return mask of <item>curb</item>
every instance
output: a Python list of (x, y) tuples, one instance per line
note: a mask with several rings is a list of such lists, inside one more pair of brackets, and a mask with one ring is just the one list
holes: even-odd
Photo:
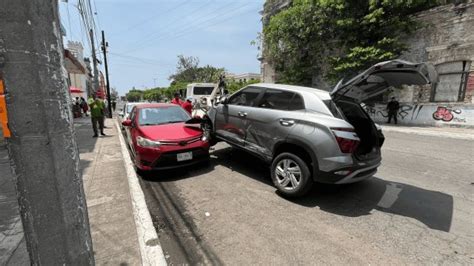
[(138, 176), (137, 176), (124, 139), (117, 121), (113, 122), (118, 130), (122, 153), (125, 165), (129, 186), (133, 209), (135, 223), (137, 231), (140, 250), (142, 261), (142, 265), (167, 265), (165, 257), (150, 215), (146, 204), (145, 197), (138, 180)]
[(439, 137), (454, 139), (473, 140), (474, 140), (474, 134), (470, 133), (458, 132), (451, 132), (435, 131), (428, 129), (430, 128), (410, 127), (399, 127), (383, 126), (382, 124), (382, 132), (394, 132), (412, 134), (420, 135), (424, 136)]

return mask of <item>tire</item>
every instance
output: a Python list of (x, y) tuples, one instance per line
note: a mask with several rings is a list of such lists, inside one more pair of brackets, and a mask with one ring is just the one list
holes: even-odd
[[(271, 167), (271, 174), (272, 180), (275, 186), (282, 195), (290, 197), (297, 197), (305, 195), (312, 187), (314, 182), (313, 181), (310, 170), (307, 163), (297, 155), (292, 153), (286, 153), (286, 152), (278, 155), (273, 161)], [(292, 169), (294, 170), (287, 170)]]

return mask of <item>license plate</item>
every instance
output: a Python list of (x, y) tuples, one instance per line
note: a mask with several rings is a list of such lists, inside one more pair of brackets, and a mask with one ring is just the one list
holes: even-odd
[(191, 160), (192, 158), (192, 152), (184, 152), (186, 153), (181, 153), (177, 154), (177, 160), (178, 162), (182, 161)]

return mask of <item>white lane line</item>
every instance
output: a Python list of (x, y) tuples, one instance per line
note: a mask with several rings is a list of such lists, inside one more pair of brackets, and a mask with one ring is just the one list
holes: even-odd
[(133, 207), (134, 219), (135, 221), (142, 260), (142, 265), (167, 265), (163, 251), (147, 207), (144, 194), (140, 186), (134, 167), (117, 121), (115, 121), (116, 128), (117, 128), (121, 146), (122, 153), (125, 165)]

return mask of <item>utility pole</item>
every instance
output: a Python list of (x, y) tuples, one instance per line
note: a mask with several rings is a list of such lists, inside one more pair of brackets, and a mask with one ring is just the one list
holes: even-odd
[(79, 166), (79, 156), (71, 111), (71, 106), (65, 73), (63, 72), (64, 52), (59, 26), (58, 1), (2, 0), (0, 4), (0, 70), (5, 88), (5, 92), (8, 126), (11, 136), (7, 139), (11, 168), (16, 180), (17, 194), (27, 247), (32, 265), (94, 265), (94, 261), (85, 196)]
[(97, 60), (95, 46), (93, 30), (91, 29), (89, 33), (90, 33), (90, 37), (92, 50), (93, 68), (94, 77), (93, 78), (93, 93), (97, 93), (98, 87), (99, 89), (98, 71), (97, 64)]
[(103, 30), (102, 31), (102, 49), (104, 56), (105, 71), (106, 77), (107, 98), (108, 106), (108, 110), (109, 118), (112, 118), (111, 97), (110, 92), (110, 87), (108, 70), (107, 55), (107, 50), (108, 44), (105, 40), (105, 34)]

